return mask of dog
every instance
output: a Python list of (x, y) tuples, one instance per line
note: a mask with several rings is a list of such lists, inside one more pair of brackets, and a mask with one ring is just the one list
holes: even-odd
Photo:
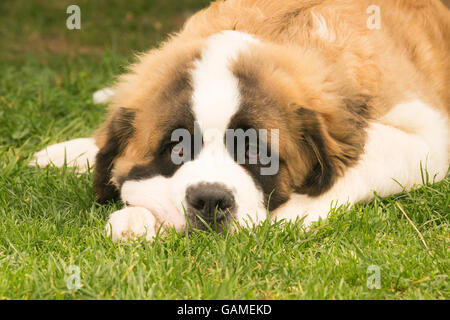
[(216, 2), (189, 18), (182, 29), (159, 47), (140, 56), (127, 73), (119, 77), (114, 89), (97, 93), (97, 100), (104, 102), (110, 98), (110, 113), (93, 138), (78, 139), (51, 146), (35, 155), (38, 166), (67, 164), (82, 169), (95, 163), (94, 190), (97, 201), (121, 200), (126, 206), (110, 216), (106, 227), (114, 242), (143, 236), (150, 242), (160, 228), (174, 227), (179, 232), (190, 226), (198, 229), (223, 231), (225, 227), (241, 226), (250, 227), (267, 219), (293, 221), (302, 220), (305, 226), (327, 216), (331, 207), (372, 200), (375, 191), (382, 198), (423, 184), (422, 176), (424, 169), (434, 183), (445, 178), (450, 164), (450, 11), (438, 0), (353, 1), (349, 0), (228, 0)]

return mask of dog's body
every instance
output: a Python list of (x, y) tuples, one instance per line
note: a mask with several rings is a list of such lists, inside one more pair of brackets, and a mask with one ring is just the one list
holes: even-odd
[[(432, 180), (438, 181), (446, 177), (450, 156), (450, 11), (437, 0), (352, 1), (348, 0), (230, 0), (216, 3), (191, 17), (182, 31), (158, 49), (141, 56), (129, 73), (121, 77), (115, 89), (109, 118), (98, 131), (95, 142), (90, 140), (74, 153), (96, 152), (95, 193), (100, 202), (120, 198), (127, 204), (126, 208), (112, 215), (109, 222), (115, 241), (146, 233), (149, 240), (161, 223), (182, 230), (188, 222), (200, 228), (198, 216), (206, 223), (235, 220), (242, 224), (259, 222), (266, 218), (268, 208), (272, 218), (294, 220), (302, 218), (308, 223), (328, 214), (331, 206), (370, 200), (375, 190), (381, 196), (387, 196), (423, 183), (421, 168), (427, 171)], [(230, 129), (267, 129), (266, 142), (277, 156), (278, 168), (274, 174), (262, 175), (268, 163), (260, 163), (261, 154), (245, 147), (246, 159), (259, 160), (254, 163), (236, 163), (235, 154), (227, 148), (224, 138)], [(171, 135), (177, 128), (200, 137), (201, 148), (178, 148)], [(36, 154), (40, 165), (50, 162), (54, 158), (43, 152)], [(73, 147), (69, 142), (58, 147), (61, 154)], [(179, 164), (173, 164), (173, 154), (186, 160)]]

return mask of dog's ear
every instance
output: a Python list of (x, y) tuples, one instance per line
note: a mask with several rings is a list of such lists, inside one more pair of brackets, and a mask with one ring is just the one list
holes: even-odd
[(297, 183), (293, 187), (296, 192), (313, 196), (318, 196), (329, 190), (343, 171), (357, 162), (361, 153), (363, 152), (366, 138), (365, 128), (367, 124), (368, 114), (368, 107), (360, 101), (346, 101), (344, 107), (328, 113), (323, 113), (303, 107), (295, 107), (294, 112), (295, 134), (298, 147), (298, 151), (302, 153), (302, 159), (307, 163), (303, 166), (307, 171), (301, 179), (297, 179)]
[(110, 116), (109, 120), (107, 120), (97, 132), (97, 139), (100, 149), (96, 157), (94, 181), (94, 191), (96, 198), (99, 203), (104, 203), (108, 201), (119, 200), (120, 193), (116, 186), (111, 182), (113, 169), (115, 160), (124, 150), (128, 141), (134, 133), (134, 128), (133, 124), (135, 113), (124, 108), (120, 108), (119, 110)]
[(330, 139), (323, 117), (315, 111), (302, 107), (298, 107), (295, 111), (296, 133), (297, 137), (298, 151), (302, 153), (304, 161), (307, 162), (305, 166), (308, 170), (302, 178), (301, 183), (294, 186), (295, 191), (302, 194), (307, 194), (311, 196), (317, 196), (328, 190), (332, 185), (337, 177), (338, 171), (333, 154), (332, 146), (333, 142)]

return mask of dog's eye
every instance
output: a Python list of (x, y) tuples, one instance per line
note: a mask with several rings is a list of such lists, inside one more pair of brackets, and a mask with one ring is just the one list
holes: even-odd
[(179, 144), (176, 144), (172, 146), (171, 151), (172, 155), (178, 156), (179, 157), (183, 157), (184, 153), (184, 151), (183, 147)]
[(252, 144), (248, 144), (246, 148), (246, 154), (245, 154), (247, 159), (250, 160), (250, 163), (254, 163), (260, 159), (260, 156), (257, 144), (251, 143)]

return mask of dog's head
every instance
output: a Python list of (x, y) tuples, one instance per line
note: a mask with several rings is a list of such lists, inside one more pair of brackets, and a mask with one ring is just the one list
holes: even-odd
[(188, 44), (175, 39), (159, 49), (142, 56), (131, 72), (120, 79), (110, 116), (98, 133), (97, 142), (101, 149), (97, 156), (95, 180), (95, 192), (99, 202), (119, 198), (128, 205), (148, 208), (159, 220), (175, 226), (179, 231), (188, 221), (191, 226), (204, 229), (205, 225), (220, 226), (234, 220), (251, 224), (264, 219), (269, 211), (275, 210), (286, 202), (293, 192), (316, 196), (328, 190), (343, 167), (356, 160), (363, 145), (363, 135), (354, 135), (354, 130), (364, 125), (363, 108), (352, 108), (356, 104), (361, 105), (360, 101), (345, 101), (330, 80), (327, 67), (317, 58), (304, 53), (305, 62), (295, 53), (280, 46), (266, 44), (244, 33), (228, 31), (211, 36), (208, 40), (194, 39)]

